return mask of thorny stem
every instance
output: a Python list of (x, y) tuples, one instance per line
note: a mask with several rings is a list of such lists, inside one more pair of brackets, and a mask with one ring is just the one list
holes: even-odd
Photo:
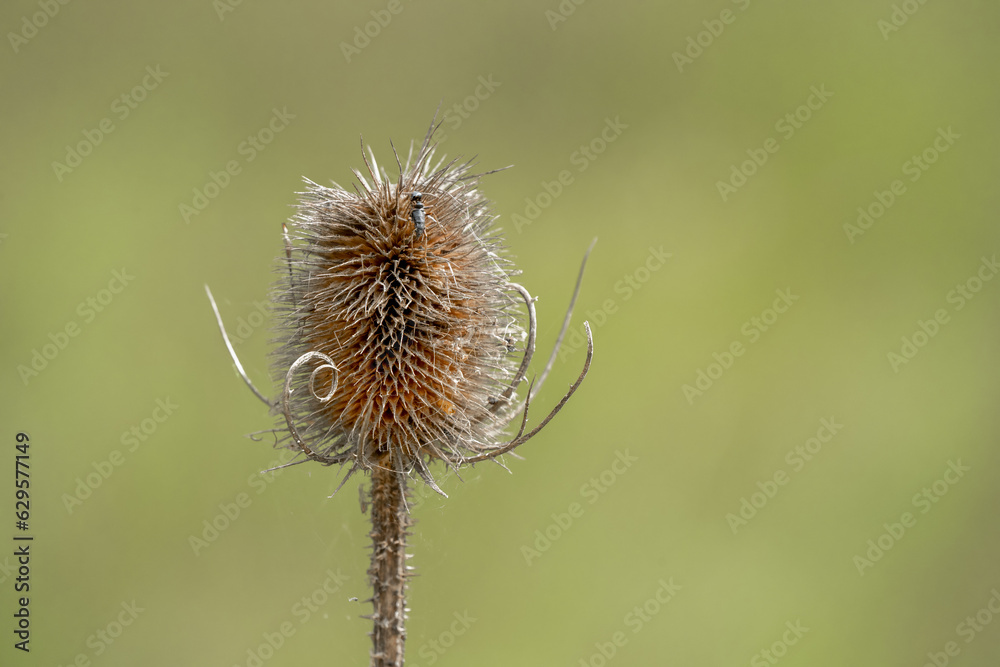
[(375, 466), (372, 470), (371, 504), (372, 538), (371, 566), (368, 572), (372, 586), (373, 621), (371, 667), (402, 667), (404, 663), (406, 606), (405, 593), (408, 575), (406, 541), (412, 521), (405, 504), (406, 478), (388, 467)]

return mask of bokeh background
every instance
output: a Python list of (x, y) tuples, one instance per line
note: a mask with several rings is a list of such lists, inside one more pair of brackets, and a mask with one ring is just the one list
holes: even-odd
[[(3, 121), (0, 125), (1, 497), (0, 599), (3, 665), (367, 665), (367, 528), (354, 478), (331, 500), (338, 471), (308, 464), (261, 476), (279, 457), (269, 442), (245, 438), (273, 422), (233, 372), (202, 287), (211, 285), (249, 374), (270, 393), (268, 291), (301, 178), (350, 184), (362, 134), (380, 158), (422, 136), (440, 103), (442, 151), (478, 158), (483, 170), (516, 165), (484, 181), (526, 285), (539, 299), (541, 360), (554, 341), (584, 250), (597, 237), (569, 341), (534, 415), (552, 407), (582, 365), (579, 324), (589, 318), (597, 343), (592, 373), (576, 398), (509, 468), (483, 464), (444, 481), (448, 500), (416, 490), (408, 665), (473, 665), (993, 665), (1000, 654), (997, 414), (999, 343), (998, 215), (998, 5), (988, 2), (515, 2), (250, 2), (95, 3), (15, 0), (0, 8)], [(14, 650), (14, 438), (20, 430), (31, 436), (31, 652)]]

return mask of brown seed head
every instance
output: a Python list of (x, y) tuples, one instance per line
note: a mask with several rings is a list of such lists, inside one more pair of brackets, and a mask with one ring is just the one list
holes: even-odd
[[(289, 445), (329, 464), (353, 462), (352, 470), (384, 467), (405, 474), (415, 470), (429, 482), (428, 463), (437, 458), (456, 466), (469, 456), (488, 451), (516, 412), (509, 385), (526, 334), (516, 314), (517, 294), (511, 288), (512, 265), (504, 258), (488, 202), (478, 190), (480, 174), (471, 174), (471, 162), (432, 163), (434, 150), (429, 134), (416, 156), (399, 166), (399, 176), (394, 182), (377, 165), (370, 149), (365, 160), (369, 178), (355, 171), (358, 182), (353, 191), (308, 182), (291, 225), (287, 266), (283, 263), (276, 295), (280, 338), (274, 368), (286, 391), (278, 406), (287, 422)], [(414, 203), (423, 203), (425, 219), (422, 232), (415, 220)]]

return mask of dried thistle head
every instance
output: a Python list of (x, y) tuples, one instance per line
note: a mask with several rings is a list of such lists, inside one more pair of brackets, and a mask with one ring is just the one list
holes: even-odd
[[(274, 295), (278, 334), (273, 370), (284, 391), (273, 403), (251, 388), (281, 416), (280, 436), (284, 445), (322, 464), (349, 465), (344, 481), (358, 470), (384, 469), (404, 477), (415, 472), (438, 492), (428, 466), (437, 459), (455, 468), (506, 453), (535, 435), (575, 392), (590, 366), (591, 344), (583, 372), (557, 407), (532, 432), (524, 433), (532, 390), (521, 400), (516, 397), (534, 350), (535, 314), (533, 299), (523, 287), (510, 281), (516, 272), (505, 254), (490, 206), (478, 189), (481, 175), (472, 172), (472, 162), (434, 160), (433, 124), (420, 149), (402, 164), (396, 153), (397, 178), (391, 179), (362, 144), (367, 176), (356, 170), (354, 191), (309, 182), (285, 235), (286, 249)], [(517, 436), (507, 442), (497, 442), (517, 414), (523, 416)], [(556, 355), (554, 351), (536, 389), (540, 387)], [(523, 304), (527, 310), (526, 328), (518, 311)]]

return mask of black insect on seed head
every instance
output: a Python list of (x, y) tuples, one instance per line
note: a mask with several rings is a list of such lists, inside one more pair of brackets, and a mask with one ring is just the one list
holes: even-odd
[(422, 200), (422, 193), (414, 191), (411, 195), (411, 218), (414, 224), (416, 237), (419, 239), (422, 235), (425, 229), (425, 209)]

